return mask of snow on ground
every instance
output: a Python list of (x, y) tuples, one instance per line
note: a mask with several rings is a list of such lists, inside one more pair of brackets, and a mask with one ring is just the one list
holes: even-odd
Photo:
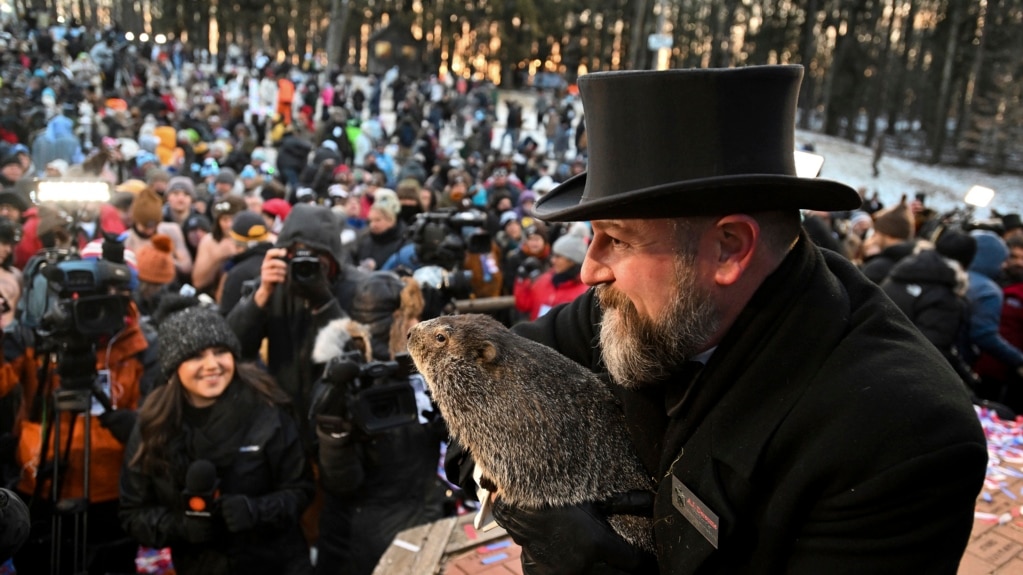
[(983, 218), (988, 217), (992, 209), (1002, 213), (1023, 212), (1023, 177), (1014, 175), (992, 175), (980, 170), (937, 165), (929, 165), (893, 156), (884, 156), (879, 165), (880, 177), (873, 178), (872, 160), (873, 154), (871, 149), (843, 139), (805, 131), (797, 131), (797, 142), (801, 144), (813, 143), (816, 153), (825, 157), (820, 177), (843, 182), (855, 188), (866, 187), (869, 196), (876, 190), (885, 206), (897, 203), (901, 195), (906, 194), (911, 200), (916, 192), (926, 192), (928, 206), (941, 212), (965, 205), (962, 198), (974, 184), (995, 190), (995, 197), (987, 208), (977, 209), (976, 216)]
[[(896, 204), (904, 193), (911, 199), (919, 192), (927, 193), (926, 204), (940, 213), (964, 206), (963, 197), (974, 184), (994, 189), (996, 195), (988, 207), (975, 209), (975, 217), (988, 218), (992, 209), (1002, 213), (1023, 212), (1023, 176), (1009, 175), (994, 176), (981, 170), (929, 165), (889, 155), (884, 156), (879, 164), (880, 176), (874, 179), (872, 165), (873, 151), (869, 148), (843, 139), (797, 129), (796, 138), (798, 144), (813, 143), (816, 153), (825, 157), (820, 177), (843, 182), (857, 189), (864, 187), (870, 196), (875, 190), (885, 205)], [(535, 93), (528, 91), (512, 91), (500, 90), (499, 103), (497, 107), (497, 122), (494, 128), (495, 144), (504, 132), (505, 100), (514, 99), (524, 106), (524, 135), (529, 134), (540, 141), (545, 140), (543, 133), (535, 123)]]

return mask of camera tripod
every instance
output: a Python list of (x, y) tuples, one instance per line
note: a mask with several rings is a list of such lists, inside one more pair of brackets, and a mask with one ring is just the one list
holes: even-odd
[[(52, 392), (52, 443), (53, 461), (51, 479), (51, 500), (53, 504), (53, 516), (51, 522), (51, 575), (63, 574), (62, 563), (65, 558), (65, 526), (71, 533), (70, 572), (77, 574), (87, 572), (88, 558), (88, 517), (90, 489), (92, 406), (95, 399), (107, 409), (111, 408), (109, 399), (100, 386), (99, 377), (95, 368), (95, 352), (78, 350), (72, 354), (61, 353), (57, 362), (57, 371), (61, 378), (61, 386)], [(82, 449), (82, 492), (80, 497), (61, 498), (62, 489), (69, 469), (76, 424), (80, 418), (84, 426)], [(43, 469), (48, 445), (48, 432), (44, 432), (40, 456), (40, 469)], [(61, 448), (64, 414), (70, 414), (70, 427), (67, 431), (65, 450)]]

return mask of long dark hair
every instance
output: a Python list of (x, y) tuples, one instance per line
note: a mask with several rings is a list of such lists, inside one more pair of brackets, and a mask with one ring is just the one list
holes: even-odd
[[(165, 385), (159, 387), (150, 393), (139, 412), (138, 424), (141, 437), (141, 443), (138, 451), (131, 457), (130, 466), (140, 465), (143, 471), (150, 473), (167, 473), (171, 466), (171, 454), (168, 448), (172, 438), (180, 431), (182, 422), (183, 406), (187, 401), (186, 392), (177, 373), (174, 373)], [(238, 363), (235, 367), (235, 374), (230, 385), (243, 384), (249, 386), (262, 398), (270, 404), (285, 405), (291, 402), (287, 393), (280, 388), (272, 376), (254, 363)]]

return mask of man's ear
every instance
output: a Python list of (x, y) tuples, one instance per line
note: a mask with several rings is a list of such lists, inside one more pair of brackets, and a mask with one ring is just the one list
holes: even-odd
[(717, 258), (714, 277), (716, 283), (720, 286), (729, 286), (735, 284), (752, 263), (755, 249), (760, 239), (760, 225), (754, 218), (744, 214), (734, 214), (722, 218), (715, 223), (714, 230), (714, 238), (717, 248)]

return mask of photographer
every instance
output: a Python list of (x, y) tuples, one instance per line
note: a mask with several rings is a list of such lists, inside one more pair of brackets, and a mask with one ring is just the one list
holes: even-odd
[[(156, 361), (139, 321), (139, 313), (128, 292), (129, 269), (106, 248), (102, 260), (66, 260), (49, 266), (70, 275), (91, 271), (93, 286), (70, 293), (55, 287), (53, 276), (46, 274), (50, 284), (32, 288), (52, 291), (59, 300), (50, 304), (38, 333), (27, 309), (19, 309), (18, 321), (4, 337), (5, 360), (11, 363), (20, 383), (21, 401), (14, 433), (16, 437), (17, 491), (29, 504), (33, 517), (32, 536), (15, 558), (15, 564), (24, 573), (47, 573), (52, 559), (51, 536), (54, 517), (54, 468), (58, 502), (85, 497), (85, 463), (88, 456), (88, 500), (85, 504), (89, 527), (87, 540), (79, 541), (70, 518), (62, 522), (61, 548), (68, 556), (60, 556), (62, 567), (70, 567), (71, 559), (84, 543), (89, 552), (88, 572), (121, 572), (133, 569), (136, 546), (121, 531), (117, 518), (119, 470), (126, 440), (135, 422), (135, 409), (156, 376)], [(60, 399), (83, 392), (93, 407), (71, 408)], [(35, 268), (32, 260), (26, 269), (26, 286), (37, 286)], [(59, 445), (60, 461), (54, 461), (54, 444)], [(34, 300), (32, 291), (27, 293), (26, 301)], [(69, 307), (83, 311), (66, 312)], [(85, 424), (89, 426), (87, 443)]]
[[(406, 349), (408, 329), (417, 322), (425, 306), (419, 287), (412, 278), (401, 278), (390, 272), (375, 272), (358, 287), (351, 311), (352, 319), (332, 322), (317, 338), (313, 360), (329, 364), (322, 385), (331, 391), (313, 406), (317, 427), (320, 478), (324, 491), (324, 507), (320, 515), (317, 573), (330, 574), (369, 575), (398, 531), (441, 518), (443, 490), (437, 474), (440, 444), (447, 436), (446, 427), (426, 395), (422, 380), (401, 371), (400, 363), (392, 361)], [(415, 393), (411, 416), (402, 424), (386, 425), (364, 420), (363, 411), (353, 409), (362, 390), (382, 392), (386, 385), (395, 386), (408, 397)], [(353, 362), (346, 353), (354, 336), (366, 345)], [(399, 404), (394, 394), (375, 398), (373, 406)], [(384, 374), (376, 378), (366, 373), (372, 365), (363, 362), (373, 359)], [(338, 360), (348, 361), (347, 376), (338, 375), (344, 371), (332, 369)], [(397, 408), (380, 410), (386, 417), (401, 411)]]
[(328, 208), (310, 204), (299, 204), (292, 209), (282, 229), (275, 247), (267, 251), (262, 261), (259, 286), (250, 296), (243, 297), (227, 316), (228, 323), (241, 341), (241, 357), (245, 360), (257, 360), (263, 337), (268, 339), (267, 363), (269, 371), (291, 398), (303, 430), (303, 438), (311, 440), (311, 432), (306, 428), (304, 417), (308, 412), (310, 391), (320, 372), (310, 359), (314, 337), (331, 321), (344, 317), (351, 304), (355, 287), (366, 275), (350, 264), (343, 264), (338, 257), (341, 252), (340, 227), (335, 215)]
[(169, 316), (160, 326), (160, 365), (167, 383), (154, 391), (139, 414), (139, 424), (132, 434), (124, 464), (120, 516), (124, 529), (145, 546), (171, 546), (174, 565), (178, 574), (298, 574), (311, 572), (308, 550), (299, 528), (299, 517), (313, 496), (312, 472), (301, 449), (297, 426), (283, 406), (289, 400), (266, 373), (254, 365), (236, 364), (241, 346), (221, 315), (200, 307), (190, 307)]

